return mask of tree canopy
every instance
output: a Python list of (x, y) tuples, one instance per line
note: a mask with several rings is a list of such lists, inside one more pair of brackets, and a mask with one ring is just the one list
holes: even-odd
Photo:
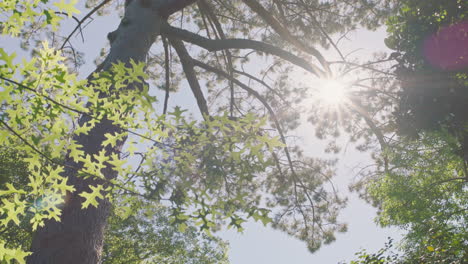
[[(32, 55), (19, 61), (13, 51), (0, 46), (0, 145), (24, 170), (16, 171), (9, 165), (2, 176), (11, 179), (1, 187), (0, 226), (4, 230), (23, 227), (35, 232), (29, 251), (16, 240), (0, 236), (0, 260), (34, 263), (97, 263), (103, 261), (130, 263), (133, 256), (147, 262), (166, 255), (153, 253), (160, 250), (158, 232), (173, 242), (169, 248), (184, 264), (197, 259), (225, 261), (223, 242), (195, 234), (193, 223), (208, 235), (226, 225), (241, 230), (248, 218), (270, 225), (306, 242), (311, 252), (335, 240), (336, 233), (346, 231), (346, 224), (339, 221), (338, 214), (347, 201), (337, 193), (331, 181), (334, 174), (335, 161), (306, 156), (303, 146), (297, 146), (290, 135), (305, 119), (314, 124), (317, 137), (331, 139), (329, 151), (339, 151), (334, 140), (344, 132), (363, 150), (372, 150), (377, 166), (356, 188), (380, 209), (379, 221), (384, 225), (411, 225), (408, 241), (415, 251), (448, 252), (463, 257), (461, 245), (466, 233), (461, 212), (466, 204), (466, 180), (466, 158), (453, 150), (464, 146), (466, 118), (463, 114), (466, 74), (459, 60), (449, 65), (450, 72), (429, 66), (417, 51), (425, 34), (433, 34), (440, 24), (455, 25), (464, 19), (467, 7), (460, 1), (445, 6), (437, 2), (401, 1), (235, 0), (166, 0), (86, 1), (86, 7), (77, 6), (77, 1), (24, 0), (0, 2), (0, 31), (9, 38), (20, 38), (21, 46)], [(92, 16), (106, 14), (122, 9), (119, 28), (107, 34), (110, 46), (104, 48), (96, 70), (85, 79), (77, 78), (85, 51), (74, 48), (73, 36), (80, 33), (88, 43), (84, 29)], [(385, 43), (397, 52), (390, 56), (380, 54), (368, 61), (351, 60), (339, 49), (339, 42), (348, 32), (360, 27), (375, 29), (388, 19), (389, 35)], [(416, 104), (407, 76), (429, 69), (456, 90), (455, 104), (433, 100), (436, 105)], [(321, 98), (312, 92), (310, 80), (316, 80), (315, 85), (331, 90), (331, 84), (360, 72), (366, 74), (346, 84), (346, 98), (338, 105), (324, 107), (321, 101), (305, 102), (308, 97)], [(184, 105), (170, 102), (172, 93), (181, 90), (191, 96), (199, 109), (194, 118)], [(426, 237), (430, 233), (439, 234), (456, 233), (449, 239), (454, 247), (437, 246), (446, 236)], [(337, 60), (333, 61), (322, 54), (323, 49), (334, 50)], [(208, 241), (200, 248), (189, 248), (190, 241)], [(444, 113), (431, 115), (427, 125), (425, 113), (428, 108)], [(76, 21), (76, 27), (64, 27), (66, 19)], [(142, 237), (146, 242), (131, 248)], [(395, 60), (399, 64), (392, 68), (387, 64)], [(156, 98), (156, 89), (165, 96)], [(430, 126), (439, 131), (425, 131)]]

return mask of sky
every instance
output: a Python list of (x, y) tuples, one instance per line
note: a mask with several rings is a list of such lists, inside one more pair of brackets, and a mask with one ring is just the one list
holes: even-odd
[[(368, 154), (356, 152), (350, 144), (346, 152), (338, 154), (339, 161), (338, 165), (337, 176), (334, 181), (340, 191), (348, 194), (349, 199), (348, 206), (342, 211), (340, 219), (348, 223), (348, 233), (338, 234), (336, 241), (330, 245), (323, 246), (318, 252), (311, 254), (307, 249), (305, 243), (290, 237), (284, 233), (251, 221), (247, 222), (243, 234), (233, 230), (227, 230), (216, 233), (229, 242), (230, 246), (229, 256), (232, 264), (268, 263), (273, 264), (310, 264), (314, 263), (321, 264), (336, 263), (353, 259), (356, 252), (364, 248), (372, 253), (383, 247), (388, 237), (400, 238), (402, 231), (392, 228), (383, 229), (378, 227), (373, 220), (376, 215), (376, 210), (358, 198), (356, 194), (348, 193), (348, 185), (356, 175), (356, 168), (371, 163)], [(84, 78), (95, 69), (94, 60), (107, 43), (107, 33), (114, 30), (118, 26), (119, 20), (117, 14), (104, 17), (95, 17), (93, 22), (84, 29), (83, 33), (86, 41), (82, 44), (80, 36), (71, 38), (76, 47), (84, 51), (86, 63), (80, 70), (80, 76)], [(364, 30), (359, 30), (349, 35), (349, 40), (342, 46), (345, 53), (358, 49), (353, 56), (370, 59), (373, 52), (386, 50), (383, 41), (386, 31), (382, 29), (375, 32), (371, 32)], [(323, 150), (325, 144), (315, 139), (312, 125), (302, 125), (297, 133), (301, 138), (306, 153), (316, 157), (326, 155)], [(176, 106), (174, 102), (185, 107), (197, 105), (192, 96), (187, 96), (187, 87), (183, 87), (177, 94), (171, 94), (170, 107)], [(1, 46), (8, 50), (17, 49), (17, 42), (0, 38)], [(70, 23), (70, 27), (75, 25)]]

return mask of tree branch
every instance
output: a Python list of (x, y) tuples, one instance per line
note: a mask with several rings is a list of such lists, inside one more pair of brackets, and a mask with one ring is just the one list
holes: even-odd
[(377, 138), (381, 148), (382, 154), (384, 161), (384, 168), (386, 173), (390, 172), (389, 171), (389, 163), (386, 151), (387, 151), (388, 147), (388, 145), (382, 132), (376, 125), (372, 118), (369, 115), (366, 110), (365, 110), (354, 100), (352, 101), (351, 102), (351, 108), (357, 112), (364, 119), (366, 123)]
[(60, 48), (61, 49), (63, 49), (67, 42), (69, 42), (70, 39), (73, 35), (81, 26), (88, 18), (100, 9), (106, 4), (112, 0), (104, 0), (98, 5), (94, 8), (79, 21), (76, 22), (78, 23), (77, 25), (74, 29), (67, 37)]
[[(204, 0), (199, 0), (200, 9), (206, 12), (208, 16), (208, 19), (210, 19), (214, 25), (220, 37), (220, 39), (226, 39), (226, 37), (220, 22), (219, 21), (214, 13), (210, 4)], [(232, 56), (231, 52), (227, 49), (225, 52), (225, 62), (229, 73), (231, 77), (233, 77), (234, 67), (233, 68)], [(234, 85), (232, 81), (229, 81), (231, 96), (230, 101), (230, 112), (231, 118), (233, 115), (233, 111), (235, 102), (234, 95)]]
[(170, 91), (170, 66), (169, 49), (167, 41), (168, 40), (164, 37), (162, 37), (162, 39), (165, 55), (165, 97), (164, 101), (163, 114), (166, 114), (167, 112), (168, 103)]
[(282, 26), (280, 22), (267, 10), (256, 0), (242, 0), (248, 7), (262, 18), (268, 25), (272, 27), (274, 31), (284, 39), (293, 45), (300, 50), (312, 55), (318, 59), (318, 60), (325, 69), (328, 74), (330, 74), (330, 69), (328, 63), (324, 58), (322, 54), (316, 49), (303, 43), (289, 32), (286, 28)]
[(270, 91), (280, 98), (283, 102), (287, 102), (286, 101), (281, 94), (272, 87), (265, 82), (265, 81), (258, 78), (250, 74), (243, 71), (234, 70), (234, 73), (242, 75), (257, 82), (261, 84), (265, 87)]
[(396, 74), (389, 72), (387, 72), (371, 67), (371, 65), (390, 61), (391, 61), (395, 60), (391, 58), (389, 59), (385, 59), (372, 62), (369, 62), (361, 65), (356, 63), (345, 61), (337, 61), (329, 63), (331, 64), (344, 64), (350, 66), (355, 66), (340, 74), (343, 76), (348, 73), (359, 68), (360, 68), (372, 71), (386, 75), (395, 76), (396, 76)]
[(273, 55), (277, 56), (305, 70), (314, 74), (319, 77), (322, 77), (326, 75), (323, 71), (316, 66), (297, 56), (280, 48), (274, 46), (263, 42), (247, 39), (236, 39), (212, 40), (183, 29), (173, 27), (166, 23), (162, 23), (161, 28), (161, 33), (196, 45), (201, 47), (209, 51), (215, 51), (233, 49), (251, 49)]
[(169, 41), (176, 51), (179, 57), (185, 74), (188, 82), (195, 97), (199, 108), (204, 117), (209, 116), (209, 113), (206, 101), (202, 92), (200, 85), (196, 76), (196, 72), (194, 71), (194, 67), (193, 60), (190, 56), (182, 41), (175, 39), (170, 38)]

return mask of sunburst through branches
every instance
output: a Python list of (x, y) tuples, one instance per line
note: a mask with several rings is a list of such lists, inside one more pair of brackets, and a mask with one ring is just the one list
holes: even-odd
[(325, 107), (334, 107), (338, 108), (342, 106), (347, 103), (348, 99), (348, 94), (346, 89), (347, 85), (343, 80), (337, 79), (322, 79), (318, 84), (313, 91), (312, 96), (316, 102)]

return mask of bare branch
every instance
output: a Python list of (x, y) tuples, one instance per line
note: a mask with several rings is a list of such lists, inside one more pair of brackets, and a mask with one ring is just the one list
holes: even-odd
[(169, 41), (176, 51), (179, 57), (185, 74), (188, 82), (195, 97), (199, 108), (204, 117), (209, 116), (209, 113), (206, 101), (202, 92), (200, 85), (196, 76), (196, 72), (194, 71), (194, 67), (193, 60), (190, 56), (182, 41), (175, 39), (170, 38)]
[(346, 74), (347, 74), (352, 71), (360, 68), (372, 71), (386, 75), (392, 76), (396, 76), (396, 74), (389, 72), (382, 71), (378, 69), (369, 66), (371, 65), (385, 62), (394, 60), (392, 59), (383, 59), (385, 60), (380, 60), (373, 62), (371, 62), (364, 64), (361, 65), (356, 63), (345, 61), (336, 61), (329, 64), (345, 64), (349, 66), (354, 66), (354, 67), (342, 73), (341, 76), (343, 76)]
[(110, 2), (112, 0), (104, 0), (98, 5), (85, 15), (81, 20), (77, 21), (77, 23), (78, 23), (74, 29), (67, 37), (60, 48), (61, 49), (63, 49), (66, 44), (77, 30), (80, 29), (82, 24), (92, 15), (100, 9), (106, 4)]
[(282, 49), (266, 43), (248, 39), (236, 39), (212, 40), (183, 29), (173, 27), (166, 23), (162, 23), (161, 28), (161, 33), (196, 45), (201, 47), (209, 51), (215, 51), (233, 49), (251, 49), (273, 55), (277, 56), (305, 70), (314, 74), (319, 77), (326, 76), (324, 72), (316, 66), (297, 56), (289, 52)]

